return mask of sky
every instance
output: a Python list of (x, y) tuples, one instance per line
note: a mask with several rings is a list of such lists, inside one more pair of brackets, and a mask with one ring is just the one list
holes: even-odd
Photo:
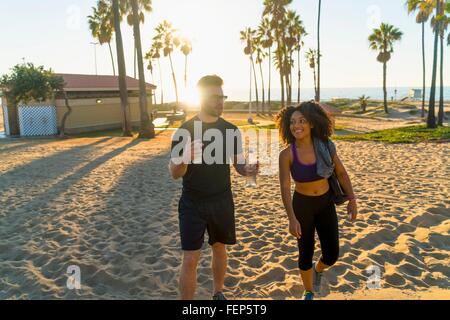
[[(421, 26), (415, 23), (415, 16), (407, 14), (404, 0), (323, 0), (322, 5), (321, 42), (322, 58), (321, 86), (325, 88), (378, 87), (382, 86), (382, 65), (376, 61), (377, 54), (369, 49), (367, 39), (373, 28), (384, 22), (396, 25), (404, 34), (403, 39), (395, 45), (395, 51), (388, 65), (388, 87), (422, 87)], [(244, 45), (239, 38), (239, 31), (247, 27), (256, 28), (260, 21), (263, 8), (263, 0), (153, 0), (153, 12), (146, 15), (146, 22), (141, 28), (143, 48), (146, 52), (150, 48), (155, 26), (164, 20), (170, 21), (185, 36), (191, 39), (194, 48), (188, 62), (188, 89), (183, 91), (184, 57), (179, 51), (174, 53), (174, 67), (179, 86), (188, 100), (193, 99), (195, 84), (201, 76), (208, 74), (218, 74), (224, 79), (226, 93), (249, 89), (249, 58), (243, 54)], [(59, 73), (95, 74), (94, 48), (86, 17), (91, 13), (96, 0), (29, 0), (21, 1), (1, 0), (0, 5), (0, 27), (1, 33), (0, 74), (6, 73), (16, 64), (25, 61), (50, 68)], [(305, 50), (316, 47), (318, 0), (294, 0), (290, 8), (298, 11), (309, 35), (305, 38)], [(132, 29), (124, 22), (122, 29), (124, 40), (127, 74), (133, 77), (133, 49), (134, 43)], [(174, 96), (169, 60), (164, 57), (161, 61), (162, 86), (167, 100), (173, 100)], [(108, 46), (96, 47), (98, 74), (113, 74)], [(427, 84), (430, 85), (433, 42), (431, 30), (428, 24), (426, 30), (427, 63), (428, 69)], [(301, 69), (303, 74), (302, 87), (313, 88), (313, 75), (302, 53)], [(157, 69), (153, 78), (146, 72), (146, 80), (160, 86), (159, 74)], [(445, 74), (450, 75), (450, 60), (446, 59)], [(277, 85), (279, 81), (274, 69), (273, 84)], [(445, 56), (450, 58), (450, 46), (445, 48)], [(267, 82), (268, 67), (267, 62), (263, 66)], [(446, 77), (445, 85), (450, 87), (450, 77)], [(115, 54), (115, 41), (112, 47)]]

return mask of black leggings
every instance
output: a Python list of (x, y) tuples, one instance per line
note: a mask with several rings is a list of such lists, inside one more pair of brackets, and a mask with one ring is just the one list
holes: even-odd
[(335, 205), (331, 197), (331, 190), (321, 196), (308, 196), (295, 192), (293, 196), (293, 207), (295, 215), (301, 226), (301, 237), (298, 241), (299, 253), (299, 267), (301, 271), (306, 271), (312, 268), (312, 261), (314, 253), (315, 241), (315, 229), (319, 237), (322, 253), (320, 260), (326, 265), (331, 266), (336, 263), (339, 255), (339, 245), (338, 222)]

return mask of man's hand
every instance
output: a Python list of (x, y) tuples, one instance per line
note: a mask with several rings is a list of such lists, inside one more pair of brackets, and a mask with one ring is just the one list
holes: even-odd
[(202, 159), (202, 148), (203, 144), (201, 140), (199, 140), (191, 141), (191, 140), (190, 136), (187, 140), (186, 145), (183, 149), (183, 154), (181, 157), (177, 158), (172, 158), (172, 162), (176, 165), (187, 165), (192, 163), (197, 159)]
[(256, 176), (259, 172), (259, 162), (255, 164), (248, 164), (244, 166), (244, 176)]

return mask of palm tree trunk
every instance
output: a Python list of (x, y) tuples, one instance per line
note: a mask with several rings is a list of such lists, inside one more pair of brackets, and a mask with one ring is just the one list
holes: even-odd
[(318, 31), (317, 38), (318, 46), (317, 44), (318, 49), (317, 66), (317, 96), (316, 100), (319, 102), (320, 102), (321, 94), (320, 89), (321, 83), (320, 85), (321, 80), (320, 75), (321, 75), (320, 62), (321, 58), (320, 41), (320, 30), (321, 10), (321, 0), (319, 0), (318, 20)]
[(423, 83), (422, 98), (422, 102), (421, 117), (424, 118), (425, 116), (425, 102), (426, 82), (426, 66), (425, 47), (425, 22), (422, 22), (422, 49), (423, 77)]
[[(436, 82), (437, 72), (438, 49), (439, 37), (440, 23), (438, 20), (435, 32), (433, 62), (432, 77), (432, 81), (430, 93), (429, 108), (427, 120), (427, 128), (436, 128), (435, 107)], [(440, 1), (437, 1), (437, 5), (436, 12), (438, 16), (440, 9)]]
[(313, 70), (314, 83), (315, 97), (316, 102), (317, 100), (317, 79), (316, 70), (315, 66)]
[(258, 87), (257, 80), (256, 70), (253, 58), (252, 56), (251, 59), (253, 70), (255, 84), (256, 102), (256, 106), (257, 114), (258, 116), (260, 112), (259, 103)]
[(387, 100), (387, 63), (385, 62), (383, 62), (383, 85), (384, 103), (384, 107), (385, 113), (389, 113), (388, 109)]
[(300, 101), (301, 91), (300, 87), (301, 83), (301, 69), (300, 62), (301, 64), (300, 53), (300, 48), (298, 51), (298, 79), (297, 96), (297, 102), (299, 105)]
[(262, 67), (262, 63), (260, 63), (259, 66), (261, 78), (262, 90), (262, 114), (266, 113), (265, 112), (264, 108), (265, 104), (265, 95), (264, 80)]
[(114, 77), (116, 75), (115, 68), (115, 66), (113, 54), (111, 46), (111, 44), (112, 43), (108, 42), (108, 45), (110, 53), (112, 63), (113, 73)]
[(440, 36), (440, 96), (438, 114), (438, 126), (443, 126), (444, 110), (444, 73), (443, 75), (444, 69), (444, 32), (442, 32)]
[(178, 88), (176, 78), (172, 61), (171, 55), (170, 53), (168, 54), (171, 68), (174, 85), (175, 92), (176, 98), (176, 104), (174, 108), (174, 112), (175, 114), (178, 108), (179, 101), (178, 92)]
[(134, 77), (136, 80), (137, 76), (136, 78), (137, 74), (136, 69), (137, 63), (136, 65), (137, 55), (137, 50), (135, 46), (134, 51)]
[[(147, 107), (148, 106), (147, 91), (145, 79), (144, 66), (142, 51), (141, 37), (140, 32), (140, 25), (138, 4), (137, 0), (131, 0), (132, 7), (133, 13), (133, 24), (134, 36), (137, 60), (138, 69), (139, 77), (139, 96), (140, 118), (140, 123), (141, 125), (139, 134), (139, 138), (145, 138), (149, 139), (155, 137), (154, 125), (150, 120)], [(152, 112), (151, 108), (152, 100), (150, 100), (150, 113)]]
[[(153, 95), (153, 103), (156, 107), (157, 102), (156, 99), (156, 92), (157, 91), (153, 92), (152, 97)], [(154, 84), (155, 83), (154, 76), (153, 72), (151, 72), (152, 84)]]
[(126, 83), (126, 71), (124, 55), (123, 43), (120, 25), (119, 0), (113, 0), (113, 10), (115, 27), (116, 41), (117, 57), (118, 61), (119, 83), (121, 103), (122, 115), (122, 124), (123, 136), (131, 137), (132, 135), (130, 125), (129, 113), (128, 96), (127, 88)]
[(252, 61), (250, 56), (249, 61), (250, 59), (250, 65), (249, 82), (249, 120), (252, 119), (252, 77), (253, 79), (252, 73), (253, 69), (252, 68)]
[(160, 84), (161, 100), (161, 107), (163, 106), (164, 102), (164, 94), (163, 87), (162, 76), (162, 72), (160, 64), (160, 60), (158, 57), (157, 61), (158, 59), (158, 66), (160, 78)]
[(269, 71), (268, 88), (268, 112), (270, 116), (271, 114), (271, 71), (272, 67), (271, 52), (271, 46), (269, 49)]
[(185, 55), (185, 67), (184, 80), (184, 84), (186, 90), (187, 87), (187, 71), (188, 59), (188, 55)]
[(282, 71), (280, 71), (280, 75), (281, 89), (281, 108), (284, 108), (285, 106), (285, 92), (284, 77), (282, 73)]

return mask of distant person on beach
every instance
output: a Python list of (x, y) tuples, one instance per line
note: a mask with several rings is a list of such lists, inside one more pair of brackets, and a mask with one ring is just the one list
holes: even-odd
[[(234, 206), (231, 188), (230, 171), (230, 159), (237, 172), (243, 176), (257, 175), (258, 165), (246, 165), (242, 153), (242, 143), (240, 134), (237, 127), (221, 118), (224, 107), (223, 81), (219, 76), (204, 76), (198, 83), (200, 95), (200, 112), (181, 126), (173, 136), (171, 158), (169, 166), (171, 175), (174, 179), (183, 178), (183, 186), (178, 208), (179, 214), (179, 224), (183, 257), (179, 285), (181, 299), (190, 300), (194, 299), (197, 279), (197, 269), (206, 230), (209, 236), (209, 244), (212, 248), (212, 267), (214, 291), (213, 300), (226, 300), (223, 292), (224, 282), (227, 266), (227, 256), (226, 245), (236, 244)], [(214, 142), (218, 148), (211, 154), (216, 159), (208, 159), (207, 151)]]
[[(283, 141), (288, 147), (281, 151), (279, 158), (279, 175), (282, 199), (289, 219), (289, 232), (297, 238), (299, 250), (299, 267), (305, 290), (303, 300), (313, 300), (315, 294), (320, 292), (321, 280), (324, 270), (335, 264), (339, 256), (339, 245), (338, 222), (335, 205), (328, 180), (334, 169), (348, 201), (347, 209), (350, 220), (355, 220), (357, 216), (357, 204), (350, 179), (337, 153), (335, 145), (330, 138), (333, 130), (332, 121), (322, 107), (314, 101), (309, 101), (295, 107), (287, 107), (280, 111), (276, 118), (277, 126)], [(313, 263), (316, 229), (321, 245), (322, 255), (318, 262)], [(291, 198), (291, 176), (295, 183), (295, 192)]]

